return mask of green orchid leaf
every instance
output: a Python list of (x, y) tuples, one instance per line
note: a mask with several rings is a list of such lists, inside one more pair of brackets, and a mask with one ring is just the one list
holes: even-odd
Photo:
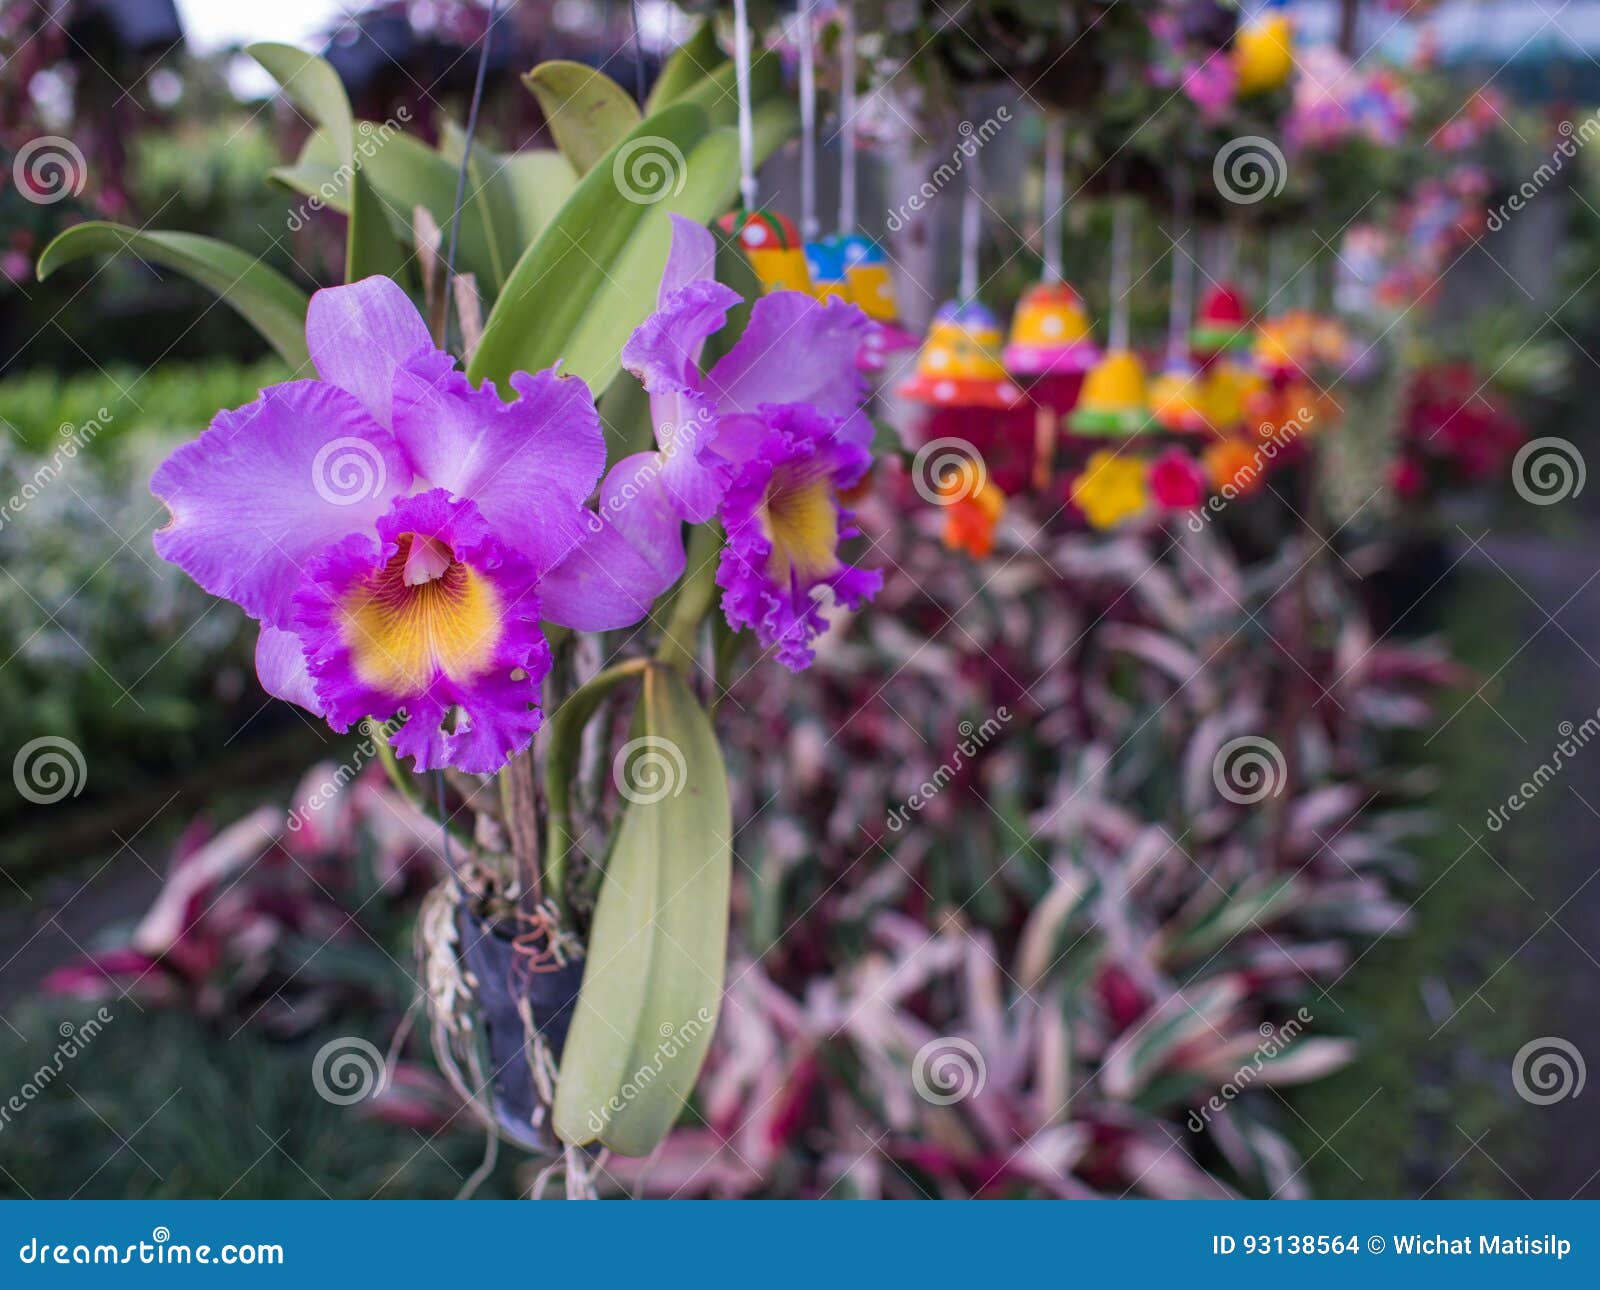
[(570, 1145), (599, 1142), (623, 1155), (645, 1156), (664, 1139), (692, 1091), (715, 1027), (723, 988), (731, 862), (731, 810), (723, 761), (711, 723), (676, 670), (653, 663), (645, 668), (632, 741), (620, 754), (616, 780), (629, 801), (608, 860), (591, 931), (586, 970), (559, 1073), (553, 1121), (557, 1135)]
[(682, 103), (644, 120), (589, 171), (555, 217), (518, 261), (491, 312), (468, 372), (474, 381), (490, 377), (503, 385), (513, 371), (539, 371), (561, 361), (564, 372), (584, 379), (593, 391), (603, 391), (620, 369), (620, 352), (628, 337), (653, 308), (671, 240), (670, 212), (707, 223), (731, 205), (738, 183), (737, 141), (731, 131), (711, 128), (702, 110)]
[(288, 45), (265, 42), (248, 46), (246, 52), (279, 81), (282, 91), (327, 134), (347, 178), (346, 282), (351, 282), (373, 275), (387, 275), (403, 282), (410, 276), (410, 260), (394, 237), (390, 219), (364, 165), (378, 150), (370, 148), (365, 137), (358, 145), (359, 132), (348, 99), (337, 73), (325, 60)]
[(731, 61), (718, 44), (712, 22), (703, 20), (692, 36), (675, 50), (666, 61), (646, 102), (646, 113), (652, 113), (681, 100), (698, 83), (727, 66), (731, 66)]
[(542, 62), (522, 78), (525, 85), (536, 97), (558, 146), (579, 176), (584, 175), (640, 122), (640, 114), (630, 95), (609, 76), (584, 64), (564, 60)]
[(40, 255), (36, 272), (42, 281), (62, 265), (89, 255), (126, 252), (181, 273), (212, 291), (249, 322), (292, 368), (300, 369), (310, 363), (304, 335), (308, 296), (287, 279), (252, 255), (225, 243), (190, 233), (139, 230), (110, 222), (92, 221), (72, 226), (53, 239)]

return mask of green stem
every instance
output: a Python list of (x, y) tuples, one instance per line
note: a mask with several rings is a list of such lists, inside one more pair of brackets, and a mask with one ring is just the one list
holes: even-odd
[(545, 781), (547, 813), (543, 868), (545, 893), (563, 915), (566, 911), (566, 878), (568, 854), (572, 843), (571, 804), (571, 783), (582, 741), (582, 733), (602, 701), (621, 683), (644, 674), (654, 664), (648, 659), (631, 659), (604, 670), (571, 695), (549, 718)]
[(686, 573), (679, 583), (669, 618), (655, 656), (657, 660), (672, 666), (687, 675), (695, 664), (696, 641), (700, 624), (715, 600), (716, 590), (715, 575), (723, 537), (714, 524), (705, 524), (693, 528), (686, 560)]

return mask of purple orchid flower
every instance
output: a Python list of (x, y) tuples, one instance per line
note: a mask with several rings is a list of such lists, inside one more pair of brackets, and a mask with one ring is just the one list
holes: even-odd
[(804, 669), (814, 657), (811, 642), (826, 626), (815, 593), (824, 586), (846, 608), (856, 608), (877, 592), (882, 575), (843, 563), (839, 544), (858, 533), (839, 495), (860, 481), (870, 466), (871, 425), (862, 408), (868, 389), (855, 360), (873, 324), (859, 308), (787, 290), (756, 299), (743, 337), (705, 373), (699, 370), (705, 341), (722, 327), (739, 294), (712, 279), (716, 245), (708, 229), (673, 215), (673, 240), (655, 311), (634, 333), (623, 350), (623, 365), (640, 377), (649, 394), (658, 451), (626, 459), (632, 478), (650, 480), (659, 505), (693, 523), (719, 516), (727, 535), (716, 577), (726, 618), (733, 628), (747, 627), (792, 670)]
[(169, 506), (171, 521), (155, 535), (156, 550), (211, 593), (232, 600), (262, 624), (255, 663), (265, 689), (318, 713), (340, 732), (364, 718), (406, 717), (392, 744), (420, 770), (445, 767), (490, 774), (530, 744), (540, 719), (539, 686), (551, 663), (540, 620), (596, 631), (632, 625), (682, 570), (682, 524), (656, 505), (618, 507), (604, 550), (591, 541), (595, 517), (585, 506), (605, 465), (605, 447), (593, 400), (584, 382), (548, 371), (509, 378), (518, 398), (506, 404), (491, 384), (475, 389), (433, 343), (415, 306), (393, 280), (377, 277), (314, 294), (307, 315), (307, 346), (320, 378), (270, 386), (244, 408), (220, 412), (202, 437), (177, 449), (152, 476), (152, 492)]

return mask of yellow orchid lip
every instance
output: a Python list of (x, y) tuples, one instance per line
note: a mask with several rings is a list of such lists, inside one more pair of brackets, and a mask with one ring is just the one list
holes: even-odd
[(501, 617), (498, 593), (488, 580), (460, 561), (436, 538), (403, 533), (398, 540), (398, 550), (373, 578), (350, 589), (340, 606), (342, 636), (351, 653), (352, 667), (361, 682), (390, 694), (416, 694), (426, 689), (439, 672), (460, 682), (482, 674), (490, 664), (500, 632)]
[(776, 581), (788, 582), (792, 574), (809, 581), (828, 576), (838, 567), (839, 513), (835, 491), (827, 475), (814, 472), (785, 472), (781, 467), (770, 487), (760, 515), (763, 531), (772, 547), (767, 574)]

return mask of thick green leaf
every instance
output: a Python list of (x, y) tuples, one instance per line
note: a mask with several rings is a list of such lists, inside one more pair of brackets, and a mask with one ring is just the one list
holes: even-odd
[(729, 207), (738, 186), (737, 140), (731, 131), (711, 128), (702, 110), (683, 103), (646, 119), (585, 176), (558, 214), (518, 262), (491, 313), (468, 372), (474, 381), (487, 377), (503, 384), (513, 371), (539, 371), (561, 361), (565, 373), (582, 377), (594, 391), (602, 391), (620, 368), (620, 351), (630, 333), (651, 312), (670, 243), (670, 212), (706, 223)]
[[(757, 54), (751, 65), (752, 120), (756, 163), (760, 164), (798, 129), (798, 112), (783, 84), (781, 60), (776, 51), (768, 50)], [(703, 108), (714, 126), (737, 127), (738, 105), (734, 64), (729, 61), (687, 88), (679, 97), (680, 102), (693, 103)]]
[(634, 787), (606, 868), (591, 932), (586, 971), (561, 1065), (554, 1111), (555, 1133), (571, 1145), (598, 1141), (626, 1156), (647, 1155), (666, 1136), (693, 1088), (715, 1027), (723, 988), (731, 860), (731, 812), (723, 760), (710, 722), (674, 668), (653, 664), (645, 669), (630, 758), (619, 772), (619, 781)]
[(700, 81), (730, 65), (731, 61), (718, 44), (712, 22), (704, 19), (692, 36), (675, 50), (665, 63), (646, 101), (646, 113), (653, 113), (682, 99)]
[(245, 51), (278, 81), (284, 93), (311, 118), (314, 123), (330, 135), (338, 158), (349, 161), (355, 151), (355, 125), (348, 98), (336, 71), (324, 59), (287, 44), (261, 42), (247, 46)]
[(522, 79), (538, 101), (557, 144), (578, 175), (584, 175), (641, 121), (639, 110), (629, 94), (606, 74), (583, 64), (566, 60), (551, 60), (538, 65)]
[(330, 137), (338, 161), (348, 170), (344, 186), (348, 189), (346, 256), (346, 281), (354, 281), (380, 273), (404, 281), (411, 262), (393, 236), (390, 220), (366, 170), (366, 162), (392, 145), (394, 139), (379, 147), (357, 146), (358, 131), (347, 96), (336, 72), (325, 60), (289, 45), (265, 42), (248, 46), (246, 52), (279, 81), (282, 91)]
[(304, 367), (309, 361), (304, 335), (308, 297), (278, 272), (236, 247), (200, 235), (178, 232), (144, 231), (113, 223), (96, 221), (75, 225), (57, 236), (42, 252), (36, 270), (41, 281), (62, 265), (84, 256), (125, 251), (182, 273), (214, 292), (253, 326), (293, 368)]

